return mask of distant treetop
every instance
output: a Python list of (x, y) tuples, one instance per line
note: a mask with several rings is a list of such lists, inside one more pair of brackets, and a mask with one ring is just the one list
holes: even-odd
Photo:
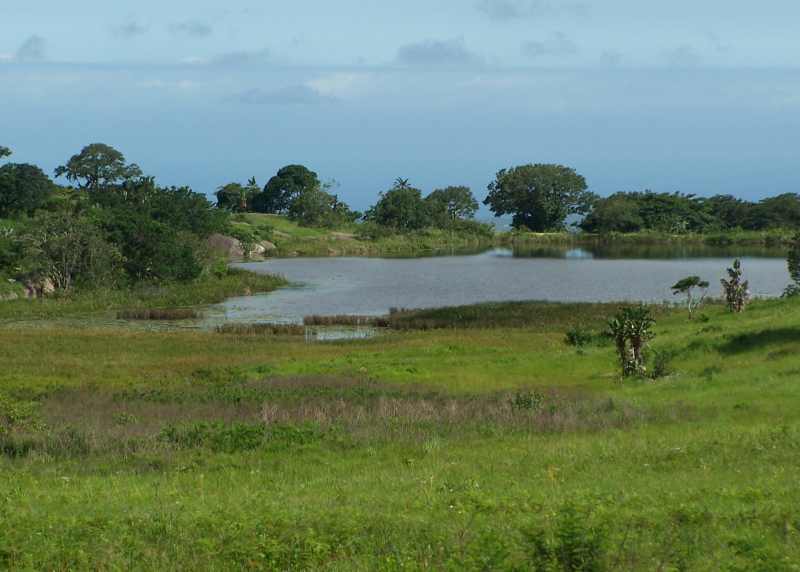
[(65, 176), (70, 182), (76, 182), (83, 188), (95, 191), (108, 188), (126, 181), (142, 176), (142, 172), (137, 164), (126, 164), (124, 155), (119, 151), (108, 145), (100, 143), (94, 143), (83, 148), (79, 154), (72, 156), (66, 164), (56, 168), (55, 173), (56, 177)]

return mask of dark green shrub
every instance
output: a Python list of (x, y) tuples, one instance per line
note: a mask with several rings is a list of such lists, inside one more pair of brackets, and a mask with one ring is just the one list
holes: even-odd
[(580, 324), (576, 324), (567, 331), (565, 335), (565, 341), (568, 345), (580, 348), (590, 344), (594, 341), (595, 336), (591, 331)]

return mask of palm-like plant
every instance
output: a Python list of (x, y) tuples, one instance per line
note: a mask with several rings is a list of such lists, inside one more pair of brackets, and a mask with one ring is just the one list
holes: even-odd
[(615, 342), (618, 356), (622, 369), (623, 376), (646, 375), (645, 352), (646, 345), (655, 335), (652, 330), (655, 320), (649, 308), (643, 305), (635, 307), (624, 308), (613, 318), (608, 323), (609, 332)]

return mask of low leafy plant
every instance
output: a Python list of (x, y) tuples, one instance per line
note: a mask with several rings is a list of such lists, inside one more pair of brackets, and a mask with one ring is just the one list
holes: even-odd
[(567, 331), (565, 335), (565, 341), (568, 345), (580, 348), (590, 344), (594, 341), (595, 337), (592, 331), (580, 324), (576, 324)]
[(255, 449), (264, 444), (265, 434), (265, 428), (263, 424), (234, 423), (229, 425), (220, 422), (208, 423), (201, 422), (183, 426), (169, 426), (163, 429), (159, 437), (164, 441), (182, 448), (189, 448), (206, 447), (216, 452), (224, 452), (231, 453)]
[(650, 375), (651, 379), (658, 379), (666, 377), (674, 373), (673, 361), (676, 356), (676, 352), (669, 350), (653, 351), (653, 363)]
[(559, 510), (554, 533), (549, 534), (541, 530), (535, 530), (526, 534), (529, 550), (529, 561), (534, 570), (557, 570), (567, 572), (599, 572), (607, 569), (606, 560), (606, 534), (603, 529), (588, 523), (588, 516), (571, 505), (567, 505)]

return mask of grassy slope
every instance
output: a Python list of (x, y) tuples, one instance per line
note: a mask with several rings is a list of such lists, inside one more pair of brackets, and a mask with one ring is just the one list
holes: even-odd
[(354, 236), (357, 225), (349, 225), (334, 229), (326, 229), (302, 227), (283, 216), (252, 213), (238, 215), (236, 225), (248, 227), (253, 230), (266, 226), (272, 227), (274, 231), (270, 239), (277, 247), (277, 256), (408, 256), (444, 252), (450, 249), (468, 250), (491, 246), (492, 241), (470, 236), (465, 236), (435, 229), (431, 229), (412, 234), (392, 236), (375, 240), (360, 240)]
[[(43, 419), (53, 427), (65, 421), (91, 436), (106, 409), (131, 413), (156, 428), (182, 412), (204, 418), (228, 418), (249, 399), (238, 390), (261, 378), (290, 379), (300, 387), (336, 378), (366, 385), (366, 378), (404, 390), (476, 400), (495, 391), (523, 388), (574, 393), (588, 399), (613, 402), (595, 425), (546, 426), (540, 431), (493, 423), (419, 423), (411, 431), (392, 433), (393, 424), (284, 437), (253, 450), (228, 452), (199, 447), (179, 449), (153, 444), (92, 450), (91, 442), (72, 447), (73, 436), (19, 458), (0, 457), (0, 519), (0, 565), (37, 568), (184, 568), (472, 569), (530, 567), (537, 537), (560, 548), (562, 563), (593, 555), (610, 569), (790, 570), (800, 557), (800, 489), (795, 485), (800, 463), (800, 419), (797, 383), (800, 373), (800, 304), (793, 301), (758, 302), (744, 315), (731, 317), (718, 308), (709, 309), (710, 322), (689, 323), (682, 313), (660, 316), (654, 348), (677, 352), (674, 375), (656, 382), (618, 382), (611, 347), (593, 346), (580, 353), (562, 343), (563, 332), (574, 319), (554, 313), (548, 327), (447, 330), (394, 334), (377, 340), (311, 345), (290, 338), (241, 338), (202, 333), (147, 333), (46, 329), (0, 330), (1, 393), (14, 404), (19, 426)], [(620, 424), (612, 421), (624, 407), (653, 413), (643, 421)], [(64, 387), (82, 391), (78, 400), (66, 399)], [(265, 397), (248, 404), (256, 418)], [(97, 396), (115, 394), (113, 401), (97, 402)], [(579, 513), (578, 521), (569, 521), (571, 506)], [(162, 407), (151, 420), (147, 408)], [(303, 402), (318, 394), (298, 393)], [(267, 393), (277, 404), (282, 393)]]

